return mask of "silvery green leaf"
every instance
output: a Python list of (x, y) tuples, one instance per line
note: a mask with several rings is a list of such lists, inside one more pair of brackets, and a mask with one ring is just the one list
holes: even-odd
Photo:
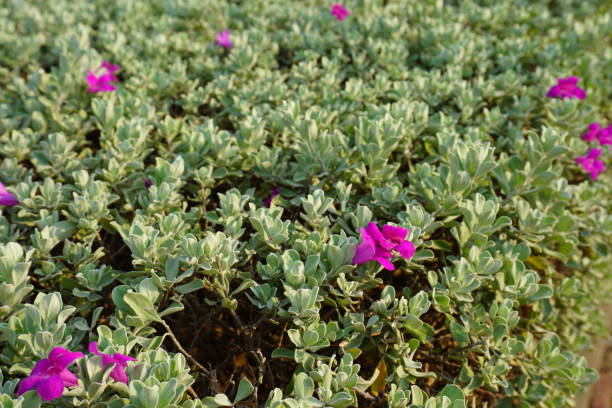
[(254, 387), (249, 381), (249, 380), (243, 377), (240, 381), (236, 395), (234, 399), (234, 404), (245, 399), (246, 398), (251, 395), (255, 388)]
[(148, 297), (139, 293), (129, 292), (124, 295), (123, 299), (126, 303), (134, 312), (137, 316), (144, 320), (160, 322), (161, 318), (157, 312), (153, 304)]

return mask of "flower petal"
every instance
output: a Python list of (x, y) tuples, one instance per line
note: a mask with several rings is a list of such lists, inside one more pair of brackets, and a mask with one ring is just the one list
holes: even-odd
[(560, 90), (559, 86), (555, 85), (556, 86), (551, 87), (547, 94), (547, 97), (552, 98), (559, 98), (560, 96)]
[(387, 241), (381, 232), (375, 222), (370, 222), (366, 228), (367, 233), (371, 236), (375, 243), (384, 249), (388, 250), (392, 249), (395, 245), (391, 242)]
[(414, 245), (412, 242), (408, 241), (404, 241), (394, 248), (403, 258), (407, 259), (413, 256), (416, 250)]
[(271, 204), (273, 199), (277, 196), (280, 195), (280, 188), (276, 187), (272, 192), (270, 196), (264, 201), (264, 203), (266, 207), (270, 207)]
[(35, 388), (42, 382), (46, 380), (49, 377), (45, 375), (30, 375), (20, 381), (17, 394), (19, 396), (26, 392)]
[(0, 194), (0, 206), (13, 206), (19, 204), (19, 202), (13, 194), (7, 192), (7, 193)]
[(362, 242), (357, 247), (353, 258), (351, 263), (358, 264), (362, 264), (367, 262), (373, 259), (375, 252), (375, 244), (374, 242), (365, 229), (361, 228), (360, 230), (362, 238)]
[(600, 131), (598, 135), (598, 140), (601, 146), (602, 145), (612, 145), (612, 125), (608, 126)]
[(124, 370), (125, 369), (118, 364), (116, 364), (114, 368), (112, 370), (110, 374), (110, 377), (114, 379), (117, 382), (121, 382), (125, 384), (128, 384), (128, 377)]
[(120, 66), (115, 64), (111, 64), (111, 63), (107, 61), (103, 61), (101, 65), (101, 66), (105, 68), (111, 73), (113, 73), (120, 69)]
[(78, 385), (78, 377), (67, 369), (65, 369), (59, 374), (63, 382), (64, 386), (69, 387), (74, 387)]
[(75, 361), (75, 360), (84, 356), (83, 353), (77, 352), (72, 352), (66, 349), (60, 347), (56, 347), (51, 351), (49, 355), (49, 359), (51, 363), (62, 368), (66, 368)]
[(588, 158), (592, 158), (595, 159), (600, 155), (602, 151), (600, 149), (596, 148), (592, 148), (588, 153), (587, 156)]
[(601, 127), (599, 123), (592, 123), (587, 127), (587, 131), (582, 135), (582, 139), (586, 141), (591, 141), (595, 140), (598, 136), (601, 130)]
[(382, 234), (387, 240), (397, 244), (401, 243), (406, 237), (409, 231), (404, 228), (387, 224), (382, 227)]
[(63, 393), (64, 388), (64, 384), (62, 379), (60, 375), (55, 375), (49, 377), (38, 385), (37, 390), (39, 394), (44, 401), (50, 401), (57, 398), (61, 397)]
[(19, 202), (15, 196), (15, 195), (8, 191), (4, 185), (0, 182), (0, 205), (5, 206), (11, 206), (19, 204)]
[(572, 90), (572, 95), (581, 100), (585, 99), (586, 95), (586, 93), (583, 89), (576, 87), (576, 88)]
[(90, 69), (86, 78), (88, 83), (92, 86), (95, 85), (98, 79), (96, 75)]
[(392, 257), (392, 253), (390, 251), (380, 247), (376, 247), (374, 256), (375, 258), (378, 257), (390, 258)]
[(48, 359), (42, 359), (37, 362), (32, 371), (31, 375), (47, 375), (48, 370), (53, 367), (53, 366), (52, 362)]
[(93, 341), (88, 344), (88, 350), (89, 352), (99, 356), (103, 354), (99, 351), (97, 344), (97, 342)]
[(563, 86), (563, 85), (567, 86), (568, 85), (575, 85), (579, 82), (579, 78), (575, 76), (571, 76), (566, 78), (561, 78), (558, 80), (558, 84)]
[(378, 263), (382, 265), (384, 269), (391, 270), (391, 271), (396, 269), (395, 268), (391, 261), (388, 259), (384, 257), (376, 257), (375, 259)]
[(112, 357), (117, 363), (123, 367), (126, 367), (128, 362), (131, 361), (136, 361), (136, 358), (118, 353), (113, 353)]

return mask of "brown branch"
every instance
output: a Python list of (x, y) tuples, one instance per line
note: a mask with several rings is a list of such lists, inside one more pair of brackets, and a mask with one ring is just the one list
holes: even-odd
[(191, 386), (187, 388), (187, 390), (192, 396), (193, 397), (198, 400), (199, 400), (199, 398), (197, 394), (194, 389)]
[(207, 369), (188, 353), (183, 347), (172, 331), (171, 329), (163, 319), (161, 319), (161, 324), (163, 325), (171, 339), (172, 339), (176, 346), (183, 355), (188, 359), (201, 371), (207, 375), (211, 375), (208, 369)]
[(377, 398), (373, 396), (365, 391), (363, 391), (359, 389), (356, 387), (354, 387), (353, 390), (360, 396), (365, 399), (369, 401), (375, 401), (376, 399)]

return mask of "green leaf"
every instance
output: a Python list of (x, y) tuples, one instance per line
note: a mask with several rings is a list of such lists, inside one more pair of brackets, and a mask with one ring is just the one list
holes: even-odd
[(243, 377), (240, 382), (238, 388), (234, 401), (234, 405), (238, 402), (243, 400), (253, 393), (253, 392), (255, 388), (249, 381), (249, 380)]
[(295, 396), (299, 399), (303, 399), (312, 396), (314, 392), (314, 383), (312, 379), (308, 375), (304, 373), (300, 373), (295, 377), (294, 384)]
[(214, 402), (218, 404), (220, 405), (218, 406), (232, 406), (232, 403), (226, 395), (224, 394), (219, 393), (214, 396)]
[[(455, 401), (465, 401), (465, 396), (462, 390), (457, 386), (453, 384), (449, 384), (444, 387), (437, 396), (443, 396), (448, 397), (453, 404)], [(455, 405), (452, 406), (455, 408)]]
[(139, 293), (129, 292), (124, 295), (123, 299), (130, 307), (135, 313), (138, 317), (144, 320), (150, 320), (158, 322), (162, 321), (150, 299)]
[(200, 289), (204, 288), (205, 284), (205, 281), (201, 279), (196, 279), (184, 284), (176, 287), (176, 289), (175, 289), (178, 293), (185, 294), (191, 293)]
[(540, 284), (539, 283), (537, 292), (529, 297), (528, 299), (530, 302), (534, 302), (550, 298), (553, 294), (553, 289), (548, 285), (544, 284)]

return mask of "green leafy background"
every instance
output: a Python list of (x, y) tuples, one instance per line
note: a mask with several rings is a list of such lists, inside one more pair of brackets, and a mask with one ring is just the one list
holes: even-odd
[[(609, 171), (593, 182), (573, 160), (590, 148), (579, 136), (590, 122), (610, 123), (612, 92), (612, 9), (607, 1), (480, 1), (356, 0), (345, 3), (352, 15), (340, 23), (330, 14), (328, 2), (276, 0), (44, 1), (4, 0), (0, 6), (0, 178), (22, 203), (0, 209), (0, 407), (37, 407), (41, 402), (33, 392), (17, 398), (16, 385), (55, 345), (83, 351), (95, 339), (103, 351), (130, 354), (139, 360), (129, 366), (130, 386), (114, 382), (91, 354), (77, 363), (81, 384), (50, 405), (140, 408), (246, 406), (289, 407), (572, 407), (574, 396), (598, 376), (580, 356), (603, 329), (598, 305), (610, 292), (611, 195)], [(395, 259), (396, 272), (382, 271), (376, 264), (350, 265), (361, 228), (371, 221), (407, 227), (418, 251), (411, 260)], [(85, 75), (105, 60), (122, 65), (116, 93), (87, 94)], [(545, 94), (559, 77), (577, 75), (588, 96), (584, 101), (547, 99)], [(228, 51), (214, 45), (215, 32), (230, 28), (234, 47)], [(276, 186), (282, 191), (269, 209), (263, 203)], [(601, 156), (612, 167), (608, 149)], [(155, 183), (148, 191), (142, 177)]]

